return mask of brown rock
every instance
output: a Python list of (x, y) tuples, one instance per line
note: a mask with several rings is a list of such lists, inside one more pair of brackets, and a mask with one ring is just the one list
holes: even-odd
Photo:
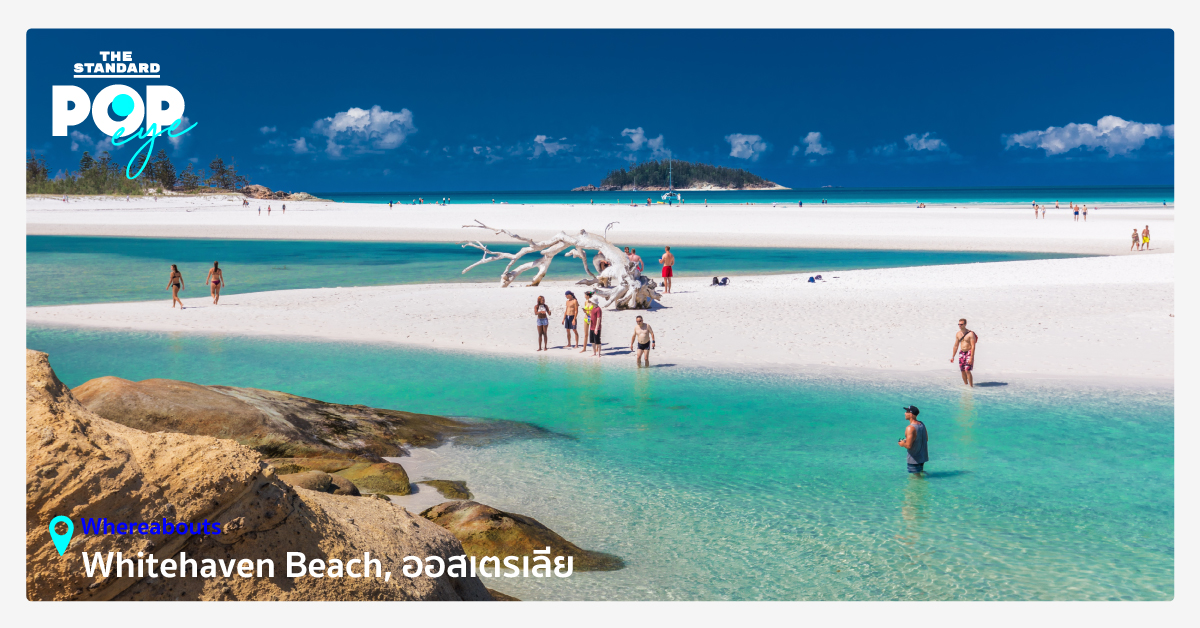
[(109, 420), (145, 431), (160, 431), (230, 438), (270, 458), (326, 457), (340, 459), (360, 458), (381, 463), (383, 457), (407, 456), (407, 446), (435, 447), (453, 438), (464, 444), (482, 444), (506, 437), (543, 437), (550, 433), (523, 423), (503, 421), (472, 423), (437, 416), (330, 403), (274, 391), (220, 386), (206, 386), (174, 380), (154, 379), (135, 382), (115, 377), (102, 377), (86, 382), (71, 391), (88, 409)]
[(417, 483), (427, 485), (433, 487), (443, 496), (449, 499), (464, 500), (473, 499), (473, 495), (469, 490), (464, 481), (436, 480), (420, 481)]
[(503, 593), (490, 588), (486, 589), (492, 596), (495, 601), (522, 601), (517, 598)]
[(467, 554), (478, 557), (487, 556), (528, 556), (533, 559), (533, 551), (551, 547), (551, 556), (574, 556), (574, 569), (581, 571), (609, 571), (624, 568), (622, 558), (610, 554), (585, 550), (568, 541), (531, 517), (502, 511), (473, 501), (449, 501), (422, 511), (422, 516), (446, 528), (458, 538)]
[[(87, 410), (55, 376), (44, 353), (27, 350), (26, 483), (26, 587), (29, 600), (202, 600), (225, 599), (256, 600), (484, 600), (492, 599), (478, 578), (401, 577), (403, 557), (439, 555), (444, 559), (463, 553), (460, 543), (443, 528), (385, 502), (290, 488), (254, 452), (229, 440), (164, 432), (148, 433), (106, 420)], [(154, 553), (156, 559), (178, 558), (181, 551), (194, 560), (269, 559), (275, 562), (273, 577), (185, 578), (88, 577), (80, 562), (80, 552)], [(286, 552), (299, 551), (311, 558), (350, 560), (370, 551), (392, 578), (286, 578)], [(82, 535), (80, 519), (102, 517), (121, 522), (223, 523), (222, 533), (160, 534)], [(74, 520), (76, 534), (61, 558), (49, 537), (49, 521), (60, 514)]]
[(332, 494), (341, 495), (360, 496), (361, 494), (355, 485), (348, 479), (317, 470), (299, 473), (280, 475), (279, 479), (292, 486)]
[(372, 492), (396, 495), (407, 495), (412, 493), (408, 475), (400, 464), (389, 462), (380, 463), (357, 463), (345, 469), (337, 471), (336, 475), (346, 479), (365, 490)]
[(273, 194), (271, 190), (261, 185), (253, 184), (255, 185), (247, 185), (241, 188), (241, 193), (245, 196), (256, 199), (269, 199), (273, 198)]

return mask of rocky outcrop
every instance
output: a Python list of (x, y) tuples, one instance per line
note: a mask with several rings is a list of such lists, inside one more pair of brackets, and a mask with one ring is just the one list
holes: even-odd
[[(27, 350), (26, 483), (26, 583), (28, 600), (483, 600), (492, 599), (478, 578), (427, 577), (408, 578), (401, 573), (404, 556), (453, 556), (463, 553), (460, 542), (443, 528), (386, 501), (318, 492), (289, 486), (254, 451), (230, 440), (165, 431), (148, 432), (104, 419), (81, 404), (55, 376), (44, 353)], [(80, 552), (116, 552), (154, 554), (159, 561), (186, 552), (189, 560), (274, 560), (274, 576), (246, 578), (231, 576), (171, 578), (86, 576)], [(288, 551), (301, 551), (309, 558), (350, 560), (369, 551), (391, 578), (286, 578), (285, 562)], [(102, 517), (121, 522), (222, 522), (224, 533), (155, 534), (98, 535), (81, 533), (80, 519)], [(76, 522), (75, 534), (62, 557), (49, 538), (49, 521), (60, 514)]]
[(578, 187), (571, 190), (573, 192), (583, 192), (600, 191), (600, 188), (590, 184)]
[(280, 475), (279, 479), (293, 487), (340, 495), (360, 496), (361, 494), (353, 483), (342, 477), (315, 470), (300, 473)]
[(285, 459), (270, 459), (265, 462), (275, 468), (278, 474), (301, 475), (307, 472), (321, 472), (332, 475), (335, 479), (330, 481), (344, 480), (352, 483), (358, 488), (369, 493), (380, 493), (396, 495), (411, 495), (412, 489), (407, 473), (401, 465), (393, 462), (375, 462), (371, 461), (319, 458), (287, 458)]
[(298, 458), (321, 457), (382, 462), (384, 457), (406, 456), (408, 447), (435, 447), (451, 440), (467, 445), (481, 445), (511, 437), (545, 437), (551, 433), (527, 424), (507, 421), (467, 422), (443, 417), (352, 405), (334, 404), (274, 391), (222, 386), (207, 386), (174, 380), (154, 379), (135, 382), (115, 377), (101, 377), (84, 383), (71, 391), (88, 409), (109, 420), (141, 430), (172, 432), (232, 439), (262, 454), (265, 458)]
[(574, 569), (581, 571), (609, 571), (624, 568), (624, 561), (619, 557), (609, 554), (581, 549), (531, 517), (502, 511), (473, 501), (449, 501), (422, 511), (421, 516), (446, 528), (458, 538), (467, 554), (474, 556), (528, 556), (534, 558), (533, 551), (550, 547), (552, 556), (574, 556)]
[(427, 485), (435, 489), (444, 497), (448, 499), (463, 500), (468, 500), (473, 498), (473, 494), (469, 491), (465, 481), (435, 480), (426, 480), (417, 483)]
[(264, 186), (256, 184), (243, 186), (240, 191), (245, 196), (252, 199), (269, 200), (313, 201), (333, 202), (328, 199), (322, 199), (304, 192), (294, 192), (273, 191)]

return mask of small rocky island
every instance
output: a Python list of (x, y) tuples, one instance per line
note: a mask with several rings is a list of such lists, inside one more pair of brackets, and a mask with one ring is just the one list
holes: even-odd
[(745, 170), (676, 160), (652, 160), (608, 172), (599, 185), (587, 185), (575, 188), (571, 191), (630, 191), (635, 190), (658, 191), (668, 190), (673, 183), (674, 190), (733, 190), (788, 189)]

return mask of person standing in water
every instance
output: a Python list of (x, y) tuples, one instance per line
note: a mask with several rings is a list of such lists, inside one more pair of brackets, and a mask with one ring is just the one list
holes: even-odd
[(671, 293), (672, 280), (673, 274), (673, 267), (675, 263), (675, 259), (670, 250), (670, 246), (666, 246), (664, 255), (660, 258), (659, 262), (662, 266), (662, 276), (664, 280), (665, 288), (665, 293)]
[(959, 330), (956, 335), (951, 361), (953, 363), (957, 354), (963, 383), (973, 388), (973, 362), (976, 352), (978, 335), (966, 327), (967, 323), (966, 319), (959, 319)]
[(636, 354), (637, 364), (640, 368), (644, 355), (647, 368), (649, 366), (650, 352), (652, 347), (656, 342), (653, 330), (650, 326), (643, 321), (643, 317), (639, 315), (636, 319), (635, 329), (631, 338), (631, 345), (630, 350), (633, 351), (635, 341), (637, 344), (637, 352)]
[[(572, 348), (579, 344), (579, 337), (577, 320), (579, 304), (575, 296), (572, 291), (565, 291), (566, 301), (564, 314), (562, 322), (566, 331), (567, 339), (567, 348)], [(574, 332), (574, 341), (572, 344), (572, 332)]]
[(211, 295), (213, 299), (213, 305), (218, 304), (221, 288), (224, 284), (223, 279), (223, 272), (219, 267), (218, 261), (214, 261), (213, 267), (209, 272), (206, 280), (206, 284), (211, 286)]
[(548, 350), (548, 323), (551, 312), (549, 307), (545, 302), (544, 296), (538, 296), (535, 311), (538, 339), (538, 351)]
[(181, 272), (178, 269), (176, 264), (172, 264), (169, 279), (168, 288), (172, 293), (172, 308), (174, 309), (176, 302), (182, 311), (183, 305), (178, 295), (179, 291), (185, 288)]
[(908, 422), (904, 438), (900, 439), (897, 444), (907, 450), (907, 471), (912, 474), (923, 474), (923, 464), (928, 461), (928, 435), (925, 425), (917, 419), (920, 410), (915, 406), (904, 407), (905, 417)]

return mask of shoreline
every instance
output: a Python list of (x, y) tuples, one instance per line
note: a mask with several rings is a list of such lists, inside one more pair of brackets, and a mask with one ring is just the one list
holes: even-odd
[[(631, 359), (624, 341), (636, 315), (644, 315), (662, 341), (654, 355), (655, 364), (803, 371), (828, 367), (863, 368), (876, 373), (951, 369), (944, 350), (953, 338), (957, 318), (965, 316), (981, 335), (981, 365), (1000, 373), (1061, 377), (1087, 369), (1091, 377), (1135, 377), (1174, 381), (1174, 263), (1173, 254), (1136, 257), (1098, 257), (842, 271), (821, 283), (807, 284), (808, 273), (743, 276), (718, 289), (706, 285), (706, 278), (679, 277), (675, 291), (652, 310), (607, 310), (605, 344), (620, 351), (600, 360)], [(407, 284), (379, 287), (301, 289), (227, 295), (216, 308), (205, 296), (184, 299), (187, 310), (174, 310), (164, 301), (33, 307), (26, 309), (26, 325), (172, 333), (213, 333), (254, 338), (308, 338), (319, 341), (463, 351), (488, 355), (536, 355), (534, 326), (527, 307), (538, 294), (551, 295), (551, 347), (564, 344), (564, 332), (558, 322), (562, 291), (580, 289), (570, 281), (544, 281), (539, 289), (501, 288), (495, 283)], [(595, 357), (553, 349), (540, 355), (553, 360), (595, 361)]]

